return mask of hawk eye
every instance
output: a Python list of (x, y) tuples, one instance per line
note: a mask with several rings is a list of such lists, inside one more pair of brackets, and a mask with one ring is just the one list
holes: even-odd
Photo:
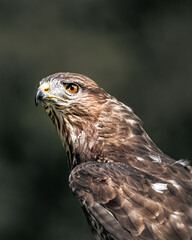
[(73, 83), (68, 83), (70, 84), (66, 84), (65, 88), (68, 93), (73, 95), (78, 93), (79, 89), (79, 86)]

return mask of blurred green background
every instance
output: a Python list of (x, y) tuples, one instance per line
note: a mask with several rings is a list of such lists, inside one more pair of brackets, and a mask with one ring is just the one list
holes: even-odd
[(192, 159), (191, 139), (192, 135), (192, 7), (191, 1), (129, 0), (122, 1), (108, 0), (41, 0), (0, 0), (0, 94), (1, 99), (0, 116), (0, 239), (33, 240), (93, 239), (77, 200), (73, 197), (68, 185), (68, 177), (69, 173), (65, 157), (65, 152), (52, 124), (41, 107), (35, 108), (34, 97), (40, 79), (48, 75), (60, 71), (68, 71), (80, 73), (87, 75), (93, 79), (106, 90), (134, 109), (135, 113), (143, 120), (145, 128), (156, 144), (167, 154), (177, 159), (183, 158)]

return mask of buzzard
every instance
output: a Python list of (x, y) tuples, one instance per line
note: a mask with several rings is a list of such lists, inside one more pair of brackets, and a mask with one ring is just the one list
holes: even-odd
[(188, 162), (182, 160), (176, 161), (162, 152), (152, 141), (143, 128), (141, 120), (135, 115), (131, 109), (106, 92), (88, 77), (79, 74), (69, 73), (56, 73), (41, 80), (35, 99), (37, 105), (40, 101), (54, 124), (66, 151), (70, 171), (69, 184), (74, 194), (79, 201), (82, 207), (95, 239), (106, 240), (147, 240), (151, 239), (166, 240), (192, 240), (192, 177), (191, 168)]

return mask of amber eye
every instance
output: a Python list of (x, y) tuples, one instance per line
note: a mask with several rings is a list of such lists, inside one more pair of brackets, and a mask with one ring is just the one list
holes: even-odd
[(70, 94), (77, 94), (79, 90), (79, 86), (75, 84), (71, 83), (67, 84), (65, 87), (66, 91)]

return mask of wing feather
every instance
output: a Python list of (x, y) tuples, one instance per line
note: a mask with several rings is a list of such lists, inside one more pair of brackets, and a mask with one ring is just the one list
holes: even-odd
[[(121, 163), (106, 163), (88, 162), (79, 165), (72, 170), (70, 177), (70, 187), (75, 195), (87, 210), (111, 235), (115, 239), (121, 240), (130, 239), (149, 239), (170, 240), (168, 239), (188, 240), (192, 239), (192, 235), (191, 231), (192, 227), (192, 201), (191, 196), (192, 184), (188, 182), (186, 184), (180, 179), (178, 183), (171, 181), (166, 177), (164, 181), (148, 174)], [(182, 173), (182, 178), (188, 174)], [(177, 171), (182, 171), (177, 169)]]

